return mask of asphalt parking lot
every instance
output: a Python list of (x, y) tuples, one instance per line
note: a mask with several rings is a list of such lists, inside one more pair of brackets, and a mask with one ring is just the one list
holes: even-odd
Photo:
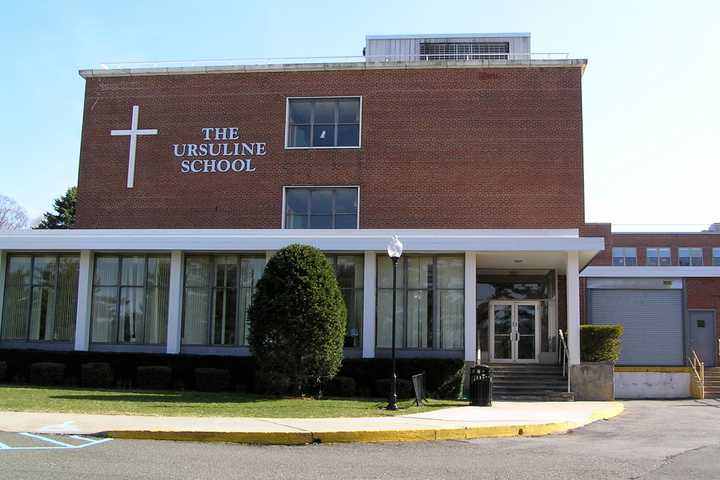
[[(597, 422), (567, 434), (533, 438), (517, 438), (397, 444), (327, 444), (292, 447), (121, 440), (91, 444), (83, 448), (0, 449), (0, 474), (14, 480), (47, 478), (58, 479), (219, 479), (223, 478), (268, 479), (314, 478), (319, 479), (539, 479), (720, 479), (720, 400), (677, 401), (627, 401), (625, 414), (610, 420)], [(83, 436), (81, 440), (44, 433), (47, 438), (70, 444), (99, 440)], [(0, 442), (11, 446), (18, 434), (0, 434)], [(33, 442), (38, 439), (28, 437), (22, 441)]]

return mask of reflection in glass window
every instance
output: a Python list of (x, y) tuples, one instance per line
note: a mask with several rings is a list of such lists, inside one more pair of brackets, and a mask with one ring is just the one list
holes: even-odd
[(166, 344), (169, 294), (170, 260), (169, 255), (101, 255), (96, 257), (93, 279), (92, 308), (91, 317), (91, 340), (96, 343), (125, 344)]
[(288, 106), (287, 147), (298, 148), (360, 147), (360, 97), (345, 97), (343, 98), (324, 98), (288, 99)]
[(646, 266), (670, 266), (672, 262), (671, 261), (671, 249), (668, 247), (652, 247), (646, 249)]
[(79, 257), (68, 255), (38, 254), (8, 255), (5, 283), (4, 300), (3, 305), (1, 338), (9, 340), (50, 341), (69, 341), (73, 339), (75, 327), (79, 268)]
[(363, 319), (364, 289), (364, 259), (363, 255), (343, 255), (327, 254), (326, 256), (333, 267), (347, 308), (347, 326), (344, 347), (356, 348), (361, 346), (361, 340)]
[[(458, 350), (464, 347), (464, 258), (457, 256), (431, 256), (411, 255), (402, 257), (398, 263), (397, 277), (396, 320), (396, 348)], [(377, 301), (377, 347), (387, 348), (392, 346), (392, 279), (393, 271), (392, 262), (387, 256), (382, 256), (378, 258)]]
[(249, 332), (249, 321), (247, 313), (257, 284), (263, 273), (265, 266), (265, 256), (245, 255), (192, 255), (185, 258), (185, 271), (183, 305), (183, 326), (182, 343), (189, 345), (247, 345)]
[(285, 228), (294, 229), (351, 229), (358, 228), (358, 187), (309, 188), (303, 187), (285, 188)]
[(617, 266), (637, 266), (637, 249), (634, 247), (612, 247), (612, 265)]
[(720, 266), (720, 247), (714, 247), (712, 250), (712, 265), (715, 266)]
[(678, 264), (681, 266), (703, 266), (703, 253), (702, 248), (698, 247), (680, 247), (678, 250)]

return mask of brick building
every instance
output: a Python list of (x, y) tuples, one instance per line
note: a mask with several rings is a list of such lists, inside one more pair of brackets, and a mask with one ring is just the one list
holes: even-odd
[[(86, 86), (78, 185), (77, 230), (0, 233), (0, 348), (228, 355), (248, 355), (246, 311), (267, 258), (277, 249), (298, 241), (323, 249), (334, 266), (348, 307), (346, 357), (388, 356), (390, 344), (390, 261), (384, 251), (391, 236), (398, 234), (406, 248), (400, 263), (398, 347), (401, 356), (462, 358), (469, 362), (557, 364), (566, 337), (569, 364), (580, 363), (579, 323), (624, 322), (632, 346), (638, 328), (664, 342), (662, 352), (640, 347), (623, 350), (622, 364), (651, 366), (684, 366), (701, 319), (715, 327), (720, 277), (718, 233), (678, 235), (613, 234), (608, 224), (585, 224), (583, 183), (582, 80), (586, 60), (531, 55), (529, 34), (368, 36), (364, 61), (355, 62), (81, 70)], [(657, 330), (652, 324), (658, 304), (672, 307)], [(709, 329), (707, 345), (717, 348), (716, 332)], [(697, 266), (697, 247), (703, 247), (703, 266)]]

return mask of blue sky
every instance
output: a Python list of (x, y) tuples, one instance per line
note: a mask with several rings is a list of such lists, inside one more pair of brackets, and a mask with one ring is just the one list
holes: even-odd
[(720, 15), (720, 1), (466, 1), (279, 1), (151, 1), (93, 2), (70, 1), (44, 2), (16, 0), (5, 3), (0, 21), (0, 41), (5, 73), (0, 80), (0, 131), (2, 135), (0, 193), (15, 198), (34, 217), (50, 207), (52, 199), (76, 183), (80, 138), (84, 84), (76, 70), (110, 62), (217, 58), (360, 55), (366, 34), (498, 32), (531, 32), (533, 52), (569, 52), (572, 57), (590, 59), (584, 78), (584, 146), (587, 220), (633, 225), (629, 228), (666, 230), (671, 223), (697, 229), (720, 219), (720, 156), (716, 142), (720, 137), (720, 46), (716, 38)]

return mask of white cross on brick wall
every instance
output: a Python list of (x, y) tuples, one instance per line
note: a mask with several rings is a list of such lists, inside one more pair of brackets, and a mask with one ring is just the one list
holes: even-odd
[(130, 136), (130, 143), (128, 165), (127, 188), (133, 188), (134, 184), (135, 158), (136, 156), (137, 137), (141, 135), (158, 135), (158, 129), (138, 129), (139, 117), (139, 106), (136, 105), (132, 107), (131, 129), (127, 130), (111, 130), (110, 132), (112, 136)]

